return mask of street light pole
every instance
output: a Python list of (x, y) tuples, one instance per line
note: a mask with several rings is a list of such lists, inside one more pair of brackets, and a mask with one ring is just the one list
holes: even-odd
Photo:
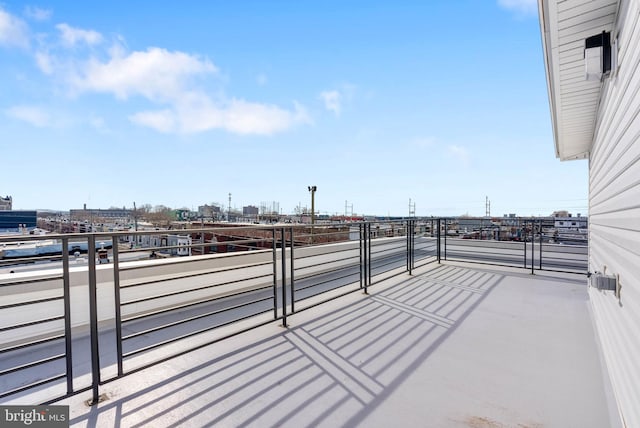
[(315, 222), (315, 193), (317, 189), (317, 186), (308, 186), (308, 189), (311, 193), (311, 224), (313, 225)]

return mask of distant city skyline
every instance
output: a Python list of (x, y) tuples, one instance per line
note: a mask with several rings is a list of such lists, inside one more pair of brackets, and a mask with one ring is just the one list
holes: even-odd
[(171, 7), (149, 2), (72, 3), (54, 0), (45, 4), (14, 2), (0, 4), (0, 91), (0, 109), (2, 176), (0, 195), (12, 195), (14, 209), (55, 209), (132, 207), (134, 203), (193, 209), (214, 202), (227, 207), (230, 192), (234, 208), (275, 200), (284, 214), (293, 213), (297, 206), (311, 207), (310, 186), (316, 186), (315, 209), (321, 214), (345, 213), (345, 200), (356, 214), (406, 216), (414, 203), (416, 216), (485, 215), (485, 197), (491, 200), (491, 214), (546, 215), (559, 210), (587, 214), (587, 161), (563, 162), (555, 159), (536, 0), (520, 0), (394, 3), (390, 2), (232, 2), (186, 3)]

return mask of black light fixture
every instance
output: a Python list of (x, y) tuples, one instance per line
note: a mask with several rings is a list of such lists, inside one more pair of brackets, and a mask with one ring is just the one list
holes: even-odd
[(611, 71), (612, 56), (611, 47), (610, 32), (603, 31), (602, 33), (589, 37), (585, 41), (585, 49), (584, 53), (585, 63), (585, 70), (586, 80), (599, 81)]
[(315, 222), (315, 213), (314, 198), (316, 190), (317, 190), (317, 186), (308, 186), (309, 193), (310, 191), (311, 193), (311, 224), (313, 225)]

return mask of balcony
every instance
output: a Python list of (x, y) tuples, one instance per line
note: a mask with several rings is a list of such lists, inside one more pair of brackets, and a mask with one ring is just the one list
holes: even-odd
[[(85, 240), (87, 256), (50, 255), (25, 268), (25, 259), (5, 260), (1, 271), (0, 404), (69, 404), (72, 426), (390, 426), (595, 426), (617, 426), (608, 384), (591, 321), (587, 291), (585, 246), (552, 244), (534, 219), (518, 222), (519, 241), (471, 240), (448, 237), (449, 219), (414, 219), (405, 221), (318, 226), (312, 229), (295, 226), (190, 230), (192, 247), (204, 255), (149, 259), (149, 255), (172, 251), (171, 246), (136, 248), (122, 243), (142, 241), (160, 232), (60, 235), (61, 248)], [(95, 264), (97, 242), (112, 242), (107, 264)], [(205, 233), (234, 239), (210, 241)], [(218, 252), (231, 246), (252, 251)], [(26, 237), (4, 238), (6, 244)]]

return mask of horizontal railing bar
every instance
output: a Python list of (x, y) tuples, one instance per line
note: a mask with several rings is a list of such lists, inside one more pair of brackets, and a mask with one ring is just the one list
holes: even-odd
[[(233, 245), (246, 248), (254, 248), (251, 246), (242, 244), (255, 243), (270, 242), (274, 241), (269, 238), (257, 238), (255, 239), (234, 240), (224, 241), (206, 241), (204, 242), (194, 241), (190, 244), (186, 245), (179, 245), (147, 246), (138, 248), (128, 249), (123, 249), (118, 252), (121, 254), (128, 254), (155, 251), (162, 252), (162, 250), (193, 248), (209, 247), (216, 246)], [(220, 254), (215, 252), (209, 254)], [(196, 240), (199, 238), (191, 238)], [(266, 250), (265, 248), (260, 250)]]
[[(313, 258), (325, 255), (332, 255), (344, 252), (358, 252), (360, 248), (356, 247), (353, 247), (355, 248), (349, 248), (343, 249), (333, 250), (329, 253), (323, 254), (318, 254), (300, 255), (296, 255), (295, 260), (303, 260), (309, 258)], [(346, 242), (355, 242), (353, 241), (343, 241)], [(298, 248), (300, 247), (295, 247)]]
[[(513, 264), (501, 263), (485, 261), (480, 261), (470, 260), (462, 258), (453, 257), (447, 254), (447, 260), (452, 261), (457, 261), (474, 264), (479, 264), (491, 266), (501, 266), (512, 267), (523, 268), (523, 264), (522, 259), (519, 263), (515, 262)], [(530, 269), (530, 261), (527, 261), (527, 269)]]
[[(389, 261), (389, 262), (384, 263), (380, 263), (380, 260), (377, 260), (378, 264), (377, 262), (375, 266), (372, 266), (372, 270), (382, 273), (396, 268), (402, 267), (405, 262), (404, 260)], [(383, 268), (390, 266), (396, 265), (397, 263), (397, 266), (384, 270), (381, 272), (379, 272)]]
[(63, 374), (55, 376), (43, 380), (26, 385), (0, 394), (0, 399), (28, 390), (32, 388), (50, 383), (59, 380), (66, 378), (66, 374)]
[(21, 264), (34, 263), (38, 261), (57, 260), (63, 257), (60, 255), (32, 255), (27, 257), (15, 258), (10, 258), (12, 257), (0, 259), (0, 265), (16, 265)]
[[(389, 259), (392, 259), (400, 257), (405, 256), (404, 252), (397, 252), (389, 254), (377, 253), (372, 253), (371, 258), (372, 261), (381, 261)], [(403, 251), (407, 251), (405, 250), (403, 249)], [(376, 256), (378, 257), (373, 257)]]
[(216, 297), (208, 299), (205, 299), (194, 302), (173, 306), (168, 309), (164, 309), (150, 312), (140, 315), (138, 315), (126, 318), (123, 318), (122, 323), (125, 323), (147, 318), (152, 316), (159, 315), (171, 312), (179, 309), (183, 309), (203, 304), (217, 301), (232, 297), (236, 297), (245, 294), (251, 293), (257, 291), (267, 290), (272, 288), (271, 284), (268, 285), (224, 296)]
[(8, 331), (21, 328), (50, 322), (62, 320), (64, 319), (64, 315), (61, 315), (56, 317), (43, 319), (15, 325), (0, 328), (0, 332)]
[[(258, 312), (247, 315), (215, 326), (209, 327), (202, 329), (183, 335), (167, 340), (127, 353), (123, 354), (123, 358), (125, 358), (155, 349), (162, 346), (181, 340), (185, 339), (213, 330), (262, 314), (272, 311), (272, 307), (267, 310)], [(270, 319), (269, 323), (265, 322), (265, 324), (269, 324), (273, 322)]]
[(61, 275), (52, 276), (41, 278), (26, 280), (17, 280), (10, 282), (6, 282), (0, 283), (0, 287), (11, 286), (20, 286), (39, 283), (49, 281), (56, 280), (60, 280), (64, 277)]
[[(199, 256), (190, 256), (193, 257), (201, 257), (196, 260), (198, 261), (203, 261), (207, 260), (207, 256), (213, 259), (216, 255), (222, 258), (231, 258), (247, 256), (248, 252), (244, 251), (242, 252), (237, 252), (219, 253), (207, 254)], [(196, 261), (194, 260), (183, 260), (181, 256), (175, 258), (163, 259), (163, 263), (157, 266), (167, 266), (192, 262)], [(135, 265), (133, 266), (122, 266), (120, 270), (122, 272), (138, 270), (144, 269), (148, 269), (153, 266), (147, 265)], [(256, 250), (251, 252), (251, 254), (258, 254), (262, 252), (270, 252), (273, 250)], [(134, 251), (136, 252), (148, 252), (147, 248)], [(119, 251), (120, 254), (125, 253), (124, 249), (123, 251)], [(126, 253), (131, 253), (132, 251), (126, 251)]]
[[(456, 257), (456, 255), (467, 256), (478, 258), (482, 258), (487, 256), (502, 257), (519, 257), (521, 260), (525, 253), (522, 251), (511, 253), (493, 252), (486, 252), (486, 253), (471, 251), (454, 249), (448, 249), (448, 257)], [(529, 260), (531, 256), (529, 251), (527, 251), (527, 256)], [(538, 259), (536, 254), (536, 260)]]
[[(357, 254), (356, 256), (342, 259), (329, 261), (306, 265), (306, 266), (297, 267), (294, 269), (296, 272), (300, 272), (306, 269), (314, 268), (327, 265), (338, 263), (342, 263), (348, 261), (353, 261), (352, 265), (346, 266), (341, 266), (336, 269), (341, 269), (345, 267), (349, 267), (353, 265), (359, 265), (359, 257)], [(299, 259), (295, 259), (296, 261)]]
[[(348, 235), (353, 232), (349, 230), (344, 230), (340, 231), (331, 232), (323, 233), (294, 233), (296, 240), (301, 241), (308, 240), (308, 238), (330, 238), (336, 236), (343, 236)], [(337, 240), (335, 241), (324, 242), (324, 243), (337, 242)]]
[(403, 252), (406, 251), (406, 245), (402, 245), (404, 246), (393, 247), (380, 250), (377, 251), (371, 250), (371, 255), (373, 256), (387, 253), (398, 254)]
[[(319, 276), (321, 276), (347, 269), (359, 268), (360, 264), (358, 258), (351, 263), (347, 265), (343, 265), (328, 271), (324, 271), (313, 273), (306, 274), (302, 274), (296, 277), (297, 282), (302, 279), (307, 280)], [(294, 271), (299, 273), (308, 268), (321, 266), (323, 265), (318, 265), (314, 266), (295, 268)]]
[(200, 291), (223, 286), (228, 285), (235, 284), (247, 281), (252, 280), (271, 277), (273, 275), (270, 273), (261, 275), (243, 278), (236, 280), (219, 283), (188, 289), (157, 295), (150, 297), (127, 301), (121, 303), (121, 306), (124, 306), (144, 302), (155, 300), (168, 297)]
[[(207, 342), (188, 349), (162, 358), (151, 363), (140, 366), (126, 372), (125, 375), (128, 375), (136, 373), (151, 367), (168, 361), (172, 359), (211, 345), (227, 339), (247, 332), (259, 327), (271, 324), (273, 323), (273, 319), (269, 319), (269, 320), (261, 322), (255, 325), (250, 326)], [(117, 376), (100, 382), (101, 385), (105, 384), (118, 379), (121, 377)], [(223, 327), (223, 326), (237, 322), (236, 320), (216, 327), (217, 328)], [(242, 319), (249, 318), (259, 314), (253, 314)]]
[(57, 340), (64, 339), (65, 335), (59, 335), (41, 339), (37, 340), (23, 344), (17, 345), (10, 347), (0, 349), (0, 354), (14, 351), (30, 347), (30, 346), (34, 346), (50, 342)]
[(214, 245), (239, 244), (264, 242), (273, 243), (273, 237), (250, 237), (239, 235), (230, 235), (216, 234), (219, 236), (223, 236), (231, 239), (227, 241), (218, 241), (200, 242), (196, 241), (200, 238), (192, 238), (194, 240), (191, 245), (196, 246), (209, 246)]
[(2, 376), (15, 372), (33, 367), (51, 362), (65, 358), (65, 354), (59, 354), (50, 357), (44, 358), (40, 360), (24, 364), (20, 366), (13, 367), (13, 368), (0, 371), (0, 376)]
[(229, 311), (265, 301), (272, 300), (272, 296), (263, 298), (221, 309), (197, 315), (181, 320), (151, 328), (122, 337), (123, 341), (131, 339), (143, 335), (148, 334), (193, 321), (211, 316), (217, 315)]
[[(298, 291), (302, 291), (308, 289), (321, 285), (332, 282), (339, 279), (344, 279), (353, 276), (359, 275), (361, 273), (357, 272), (352, 273), (341, 276), (332, 278), (333, 279), (317, 282), (303, 287), (297, 288), (295, 289), (296, 293)], [(332, 289), (340, 288), (341, 287), (336, 287)]]
[(0, 306), (0, 310), (6, 309), (10, 308), (36, 304), (49, 302), (63, 299), (63, 296), (54, 296), (54, 297), (39, 299), (25, 302), (11, 303), (13, 304), (3, 305)]
[(247, 268), (255, 267), (268, 266), (272, 264), (272, 261), (267, 262), (262, 262), (242, 265), (229, 268), (226, 268), (222, 270), (214, 270), (189, 274), (181, 274), (174, 276), (132, 283), (131, 284), (121, 285), (121, 289), (131, 288), (139, 286), (184, 279), (217, 274), (224, 273), (236, 270), (241, 270)]

